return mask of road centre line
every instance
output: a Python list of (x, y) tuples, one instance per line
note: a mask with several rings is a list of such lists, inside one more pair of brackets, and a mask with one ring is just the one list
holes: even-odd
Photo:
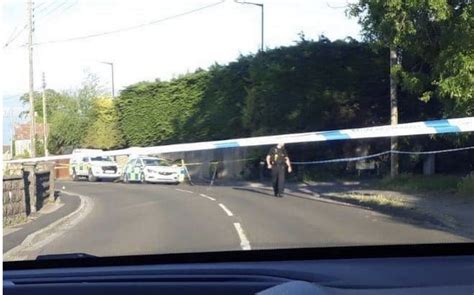
[(212, 201), (216, 201), (216, 199), (211, 197), (204, 194), (200, 194), (200, 196), (208, 199)]
[(240, 223), (234, 223), (234, 226), (238, 234), (240, 239), (240, 243), (242, 250), (251, 250), (251, 246), (249, 241), (246, 236)]
[(233, 216), (233, 213), (227, 208), (223, 204), (219, 203), (219, 206), (225, 211), (228, 216)]
[(191, 194), (194, 192), (187, 190), (180, 189), (176, 189), (174, 190), (187, 193), (191, 193)]

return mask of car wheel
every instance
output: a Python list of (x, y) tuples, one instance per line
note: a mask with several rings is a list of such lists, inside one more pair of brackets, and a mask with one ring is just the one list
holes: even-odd
[(146, 183), (145, 176), (144, 172), (143, 171), (140, 175), (140, 183)]
[(124, 173), (123, 180), (124, 183), (129, 183), (129, 181), (128, 174), (126, 173)]
[(74, 181), (78, 181), (78, 177), (75, 169), (73, 169), (72, 174), (72, 180)]
[(89, 170), (88, 176), (88, 180), (89, 182), (93, 182), (97, 181), (97, 179), (93, 174), (91, 170)]

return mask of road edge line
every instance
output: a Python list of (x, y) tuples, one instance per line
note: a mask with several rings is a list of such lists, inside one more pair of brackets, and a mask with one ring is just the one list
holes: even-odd
[[(76, 225), (92, 211), (93, 203), (89, 197), (78, 194), (72, 192), (60, 191), (61, 193), (72, 196), (76, 196), (80, 198), (80, 205), (76, 210), (41, 229), (28, 235), (22, 242), (22, 243), (3, 254), (4, 261), (8, 261), (23, 260), (28, 258), (28, 252), (32, 252), (50, 243), (65, 232), (66, 228), (68, 229)], [(41, 235), (46, 237), (44, 239), (40, 239)], [(21, 259), (14, 259), (19, 258)]]
[(224, 204), (220, 203), (219, 204), (219, 205), (224, 212), (229, 216), (232, 217), (230, 216), (234, 216), (233, 214)]
[(240, 241), (240, 245), (242, 249), (243, 250), (251, 250), (251, 246), (249, 241), (245, 234), (241, 225), (239, 222), (234, 222), (233, 224), (238, 234)]
[(195, 192), (187, 190), (177, 188), (174, 190), (187, 193), (192, 194)]
[(207, 195), (201, 193), (200, 196), (208, 199), (212, 201), (216, 201), (216, 199)]

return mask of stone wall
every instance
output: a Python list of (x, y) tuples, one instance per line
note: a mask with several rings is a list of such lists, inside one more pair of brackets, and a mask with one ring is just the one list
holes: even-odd
[(23, 221), (32, 213), (36, 212), (49, 202), (54, 201), (55, 197), (54, 192), (54, 164), (46, 162), (44, 163), (26, 163), (22, 164), (21, 175), (9, 176), (3, 176), (3, 225), (13, 225)]
[(27, 206), (26, 202), (25, 193), (24, 178), (21, 176), (3, 176), (3, 225), (9, 225), (18, 223), (24, 221), (30, 212), (27, 211)]

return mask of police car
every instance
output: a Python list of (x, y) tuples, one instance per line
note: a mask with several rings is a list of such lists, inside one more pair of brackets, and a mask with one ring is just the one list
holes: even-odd
[(138, 182), (143, 183), (147, 182), (158, 183), (169, 183), (178, 184), (184, 180), (183, 168), (171, 164), (168, 160), (156, 157), (142, 156), (131, 156), (123, 170), (123, 174), (122, 178), (125, 183), (132, 182)]
[(99, 149), (75, 149), (70, 160), (69, 171), (71, 178), (75, 181), (79, 180), (79, 178), (86, 178), (87, 180), (92, 182), (103, 179), (108, 179), (115, 180), (120, 178), (121, 172), (117, 163), (112, 158), (101, 155), (103, 151)]

